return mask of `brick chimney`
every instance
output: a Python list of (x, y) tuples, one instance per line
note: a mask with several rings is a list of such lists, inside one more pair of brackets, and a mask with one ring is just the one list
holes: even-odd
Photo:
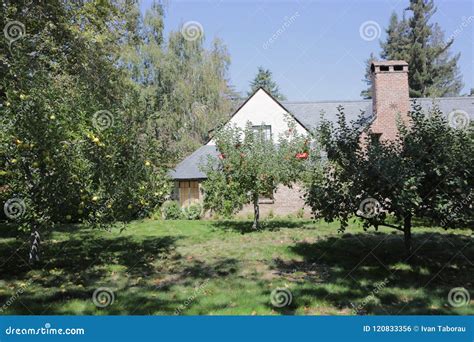
[(370, 129), (373, 135), (381, 140), (392, 140), (396, 138), (397, 132), (397, 117), (400, 117), (404, 122), (408, 123), (408, 113), (410, 109), (408, 75), (408, 64), (404, 61), (374, 61), (371, 66), (372, 82), (373, 112), (376, 118), (371, 125)]

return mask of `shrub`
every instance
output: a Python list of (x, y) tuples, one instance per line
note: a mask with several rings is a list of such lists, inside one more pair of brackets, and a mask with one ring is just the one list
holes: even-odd
[(183, 208), (182, 215), (183, 213), (183, 218), (189, 220), (198, 220), (201, 218), (203, 211), (202, 205), (198, 203), (188, 206), (190, 207)]
[(304, 208), (300, 208), (296, 213), (296, 217), (299, 219), (303, 219), (304, 215)]
[(178, 202), (176, 201), (169, 201), (164, 203), (161, 210), (162, 210), (162, 215), (165, 220), (174, 220), (181, 219), (183, 215), (183, 214), (180, 207)]

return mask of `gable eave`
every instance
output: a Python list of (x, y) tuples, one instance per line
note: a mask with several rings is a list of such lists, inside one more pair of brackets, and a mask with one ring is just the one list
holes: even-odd
[[(228, 124), (234, 117), (252, 98), (261, 90), (280, 107), (296, 121), (306, 132), (310, 133), (310, 129), (307, 127), (292, 113), (270, 93), (263, 88), (264, 87), (260, 87), (254, 91), (233, 113), (226, 121), (222, 126), (222, 127)], [(212, 139), (212, 137), (209, 137), (205, 144), (206, 146)]]

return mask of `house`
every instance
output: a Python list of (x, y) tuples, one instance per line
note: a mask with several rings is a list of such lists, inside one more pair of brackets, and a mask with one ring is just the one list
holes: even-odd
[[(343, 106), (347, 121), (356, 121), (362, 113), (362, 123), (365, 127), (364, 134), (369, 133), (380, 140), (393, 139), (397, 133), (397, 118), (407, 121), (409, 111), (411, 107), (409, 95), (408, 76), (408, 64), (404, 61), (382, 61), (371, 64), (373, 87), (373, 99), (369, 100), (343, 101), (326, 101), (304, 102), (278, 101), (263, 89), (259, 89), (246, 100), (233, 114), (226, 125), (235, 125), (244, 128), (247, 122), (251, 122), (256, 129), (263, 130), (270, 138), (275, 139), (288, 128), (284, 117), (289, 117), (294, 121), (298, 133), (305, 133), (317, 127), (320, 122), (322, 112), (326, 120), (335, 121), (337, 117), (337, 106)], [(171, 172), (171, 176), (175, 183), (175, 197), (179, 202), (181, 206), (187, 206), (193, 203), (202, 201), (201, 183), (206, 179), (206, 175), (200, 170), (200, 164), (205, 163), (209, 155), (217, 157), (218, 152), (212, 138), (208, 143), (201, 147), (177, 165), (175, 169)], [(261, 198), (260, 211), (263, 216), (271, 211), (279, 215), (295, 214), (305, 207), (304, 201), (301, 197), (301, 188), (295, 186), (291, 189), (280, 185), (272, 198)], [(474, 114), (474, 97), (446, 97), (444, 98), (422, 98), (417, 100), (424, 110), (429, 110), (436, 103), (445, 116), (457, 112), (472, 118)], [(240, 214), (245, 215), (254, 211), (250, 205), (244, 207)], [(305, 210), (308, 215), (310, 210)]]

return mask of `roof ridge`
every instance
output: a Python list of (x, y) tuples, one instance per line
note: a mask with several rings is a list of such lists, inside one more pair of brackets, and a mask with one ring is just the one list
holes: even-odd
[(309, 103), (338, 103), (357, 102), (370, 102), (373, 100), (369, 99), (362, 99), (360, 100), (329, 100), (323, 101), (325, 100), (309, 101), (281, 101), (281, 103), (286, 104), (290, 104)]
[(474, 102), (474, 97), (470, 96), (454, 96), (452, 97), (432, 97), (414, 98), (410, 98), (410, 100), (441, 100), (445, 99), (454, 100), (462, 100), (464, 99), (469, 100), (473, 100)]
[[(353, 102), (351, 103), (360, 102), (372, 102), (372, 99), (361, 99), (359, 100), (326, 100), (304, 101), (289, 101), (291, 100), (279, 101), (283, 104), (300, 104), (321, 103), (344, 103)], [(410, 98), (410, 100), (474, 100), (474, 96), (454, 96), (452, 97), (432, 97), (414, 98)]]

